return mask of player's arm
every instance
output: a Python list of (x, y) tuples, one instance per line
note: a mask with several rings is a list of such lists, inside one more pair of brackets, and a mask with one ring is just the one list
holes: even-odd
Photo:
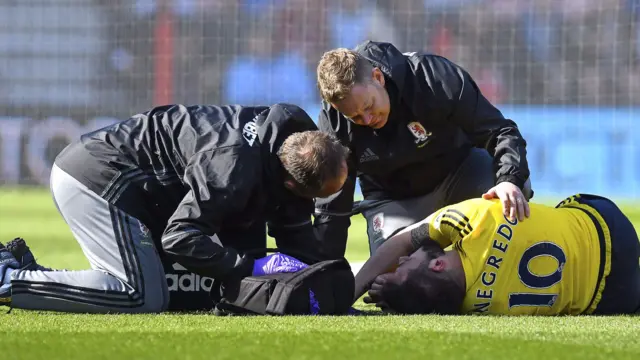
[(252, 166), (251, 160), (242, 156), (242, 147), (228, 147), (196, 154), (190, 160), (185, 171), (184, 182), (190, 189), (169, 220), (162, 238), (162, 246), (165, 252), (188, 270), (201, 275), (223, 280), (231, 278), (239, 278), (251, 275), (254, 260), (241, 256), (234, 248), (226, 247), (212, 236), (219, 232), (224, 216), (229, 213), (239, 211), (245, 207), (258, 174), (254, 174), (256, 167)]
[(398, 264), (399, 259), (404, 256), (407, 256), (419, 249), (424, 241), (430, 239), (436, 241), (443, 249), (461, 239), (460, 232), (454, 230), (451, 226), (447, 225), (447, 221), (442, 221), (444, 215), (453, 207), (446, 207), (434, 213), (425, 219), (417, 223), (405, 228), (390, 238), (381, 245), (376, 252), (363, 266), (356, 276), (355, 281), (355, 287), (354, 302), (361, 297), (368, 289), (377, 276), (393, 270)]
[(351, 152), (347, 162), (348, 168), (348, 176), (341, 190), (328, 198), (316, 198), (314, 226), (323, 252), (333, 258), (343, 257), (345, 253), (348, 233), (354, 200), (354, 195), (356, 180), (356, 165), (354, 152), (348, 139), (347, 129), (345, 127), (346, 121), (342, 115), (325, 102), (323, 102), (323, 108), (319, 114), (318, 126), (321, 131), (335, 135), (344, 145), (350, 148)]

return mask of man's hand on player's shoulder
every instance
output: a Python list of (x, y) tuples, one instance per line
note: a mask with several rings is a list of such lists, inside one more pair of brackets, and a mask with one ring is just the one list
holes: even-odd
[(499, 198), (502, 202), (504, 215), (512, 219), (517, 217), (519, 221), (523, 221), (525, 217), (530, 217), (530, 209), (527, 200), (519, 187), (512, 183), (508, 182), (500, 182), (481, 196), (485, 199)]

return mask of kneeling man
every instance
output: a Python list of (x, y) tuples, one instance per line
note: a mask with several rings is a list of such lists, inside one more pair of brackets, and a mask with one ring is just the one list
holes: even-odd
[(346, 179), (348, 150), (336, 139), (320, 131), (303, 109), (291, 104), (275, 104), (271, 106), (226, 106), (173, 104), (154, 108), (123, 121), (81, 136), (58, 155), (51, 173), (51, 189), (54, 202), (91, 265), (91, 269), (80, 271), (52, 271), (37, 265), (23, 243), (13, 243), (6, 248), (0, 244), (0, 303), (22, 309), (83, 313), (153, 313), (169, 310), (208, 310), (213, 305), (207, 291), (169, 291), (166, 275), (168, 264), (175, 263), (197, 276), (215, 279), (225, 283), (237, 282), (242, 278), (280, 269), (280, 263), (294, 262), (285, 255), (248, 254), (253, 250), (266, 248), (267, 229), (280, 249), (305, 253), (323, 259), (312, 222), (313, 198), (330, 196), (340, 190)]

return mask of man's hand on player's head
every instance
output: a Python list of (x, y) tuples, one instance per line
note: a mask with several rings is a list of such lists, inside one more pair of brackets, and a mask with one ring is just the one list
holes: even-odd
[(530, 217), (530, 209), (527, 200), (519, 187), (512, 183), (508, 182), (501, 182), (482, 195), (483, 199), (489, 199), (498, 198), (502, 201), (504, 215), (513, 220), (517, 217), (519, 221), (523, 221), (525, 217)]

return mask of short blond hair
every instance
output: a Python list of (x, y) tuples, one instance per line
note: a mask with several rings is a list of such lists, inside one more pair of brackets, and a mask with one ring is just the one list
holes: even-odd
[(338, 48), (324, 53), (317, 67), (317, 84), (321, 96), (326, 102), (333, 103), (342, 100), (349, 94), (354, 85), (361, 84), (369, 79), (373, 67), (363, 56), (352, 50), (345, 48)]

